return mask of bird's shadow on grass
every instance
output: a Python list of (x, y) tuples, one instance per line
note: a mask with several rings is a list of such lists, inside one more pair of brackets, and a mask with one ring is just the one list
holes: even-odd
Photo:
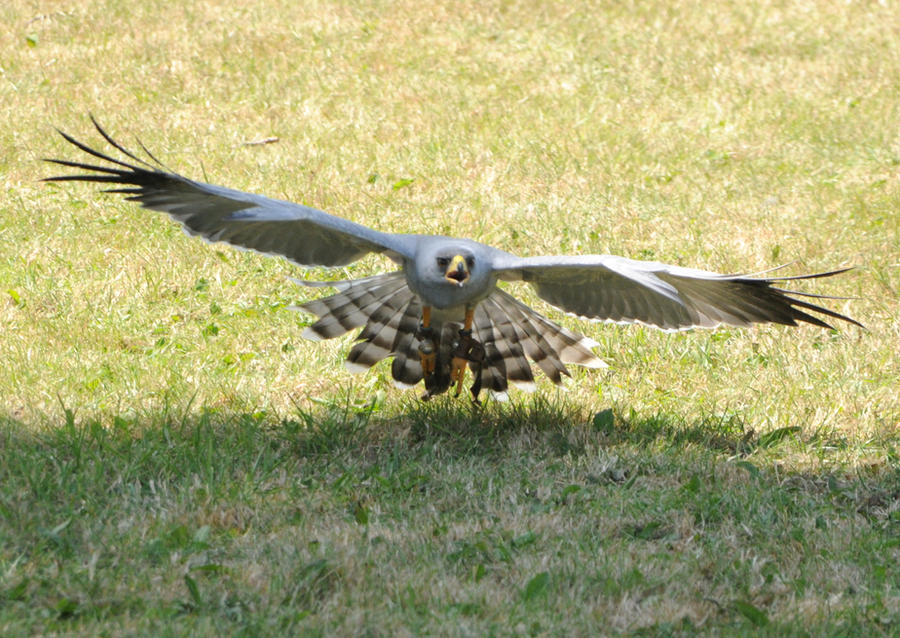
[[(675, 494), (696, 494), (701, 501), (725, 484), (763, 499), (776, 498), (786, 490), (812, 502), (823, 498), (842, 502), (841, 508), (868, 516), (884, 527), (900, 488), (895, 442), (884, 446), (893, 459), (869, 477), (822, 464), (820, 470), (783, 472), (765, 451), (798, 437), (796, 431), (758, 437), (737, 417), (713, 417), (687, 422), (668, 415), (641, 416), (620, 410), (590, 411), (574, 403), (539, 395), (526, 402), (475, 409), (461, 402), (410, 403), (387, 407), (326, 404), (278, 420), (261, 413), (237, 413), (211, 409), (191, 410), (180, 416), (165, 414), (114, 418), (108, 422), (79, 418), (66, 410), (61, 422), (34, 427), (0, 414), (0, 536), (6, 531), (26, 552), (48, 547), (61, 556), (78, 556), (80, 528), (69, 522), (116, 515), (130, 503), (152, 509), (155, 503), (186, 503), (200, 509), (217, 502), (262, 504), (268, 502), (268, 494), (286, 490), (301, 500), (308, 490), (326, 490), (331, 507), (344, 508), (362, 495), (401, 504), (428, 485), (437, 490), (452, 476), (482, 474), (518, 486), (533, 482), (560, 487), (559, 501), (580, 490), (659, 489)], [(289, 516), (289, 508), (273, 516)]]
[(389, 406), (334, 400), (278, 418), (264, 413), (247, 413), (208, 408), (127, 417), (115, 416), (108, 420), (78, 419), (72, 411), (64, 409), (61, 421), (33, 428), (7, 415), (0, 415), (0, 451), (8, 460), (0, 475), (19, 475), (35, 490), (55, 475), (59, 483), (75, 478), (107, 484), (110, 463), (115, 466), (116, 481), (175, 479), (194, 476), (210, 482), (241, 472), (261, 474), (327, 465), (379, 463), (387, 454), (394, 463), (418, 463), (439, 451), (442, 459), (490, 458), (500, 460), (529, 455), (534, 458), (575, 457), (602, 449), (637, 459), (654, 456), (660, 464), (667, 459), (686, 464), (699, 460), (736, 462), (755, 478), (759, 478), (757, 466), (741, 460), (806, 435), (806, 444), (823, 434), (800, 433), (798, 428), (786, 428), (759, 435), (737, 415), (711, 415), (690, 421), (664, 413), (642, 415), (626, 406), (594, 411), (559, 397), (538, 394), (521, 402), (489, 405), (481, 408), (445, 398), (427, 403), (406, 401)]

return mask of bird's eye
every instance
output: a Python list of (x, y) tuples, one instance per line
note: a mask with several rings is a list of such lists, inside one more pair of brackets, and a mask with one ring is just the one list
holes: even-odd
[(437, 260), (438, 267), (444, 269), (448, 268), (450, 263), (450, 259), (446, 257), (438, 257)]
[(475, 258), (470, 256), (466, 258), (466, 262), (468, 269), (470, 269), (471, 270), (474, 266), (475, 260), (473, 259)]

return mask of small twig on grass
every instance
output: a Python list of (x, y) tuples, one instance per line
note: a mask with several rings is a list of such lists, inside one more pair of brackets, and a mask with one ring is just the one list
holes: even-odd
[(270, 144), (279, 142), (280, 138), (273, 136), (250, 141), (246, 141), (241, 144), (247, 146), (253, 146)]

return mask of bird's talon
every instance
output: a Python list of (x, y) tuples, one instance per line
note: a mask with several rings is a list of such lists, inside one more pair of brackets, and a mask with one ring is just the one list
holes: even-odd
[(462, 386), (465, 376), (466, 370), (468, 363), (467, 359), (460, 356), (454, 356), (452, 360), (450, 376), (451, 384), (455, 382), (457, 386), (455, 396), (457, 397), (461, 394)]
[(465, 371), (468, 363), (466, 359), (455, 355), (452, 360), (450, 377), (452, 382), (455, 382), (465, 375)]
[(426, 340), (419, 343), (419, 349), (420, 362), (424, 376), (428, 377), (434, 373), (436, 366), (436, 349), (433, 342), (429, 340)]

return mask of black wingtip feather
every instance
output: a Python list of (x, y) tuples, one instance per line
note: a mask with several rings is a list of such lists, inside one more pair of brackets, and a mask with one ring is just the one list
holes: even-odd
[(104, 160), (131, 170), (141, 170), (137, 167), (100, 152), (90, 147), (59, 129), (56, 129), (59, 134), (67, 141), (83, 151), (99, 159)]
[[(821, 313), (831, 317), (845, 321), (861, 328), (865, 329), (865, 326), (859, 322), (847, 316), (824, 307), (786, 296), (789, 299), (792, 306), (797, 306), (815, 312)], [(832, 326), (807, 314), (795, 309), (795, 310), (802, 320), (833, 330)], [(810, 322), (810, 318), (815, 319)]]
[(824, 307), (798, 299), (791, 295), (820, 299), (847, 299), (847, 298), (816, 294), (784, 289), (772, 285), (777, 282), (796, 281), (829, 277), (848, 272), (855, 268), (851, 266), (829, 271), (792, 276), (756, 278), (738, 277), (733, 280), (748, 286), (755, 286), (762, 290), (775, 295), (773, 301), (786, 304), (794, 321), (783, 322), (777, 319), (776, 322), (795, 325), (798, 320), (827, 329), (834, 330), (833, 326), (822, 320), (799, 309), (800, 308), (845, 321), (864, 329), (864, 325), (849, 317)]
[[(130, 171), (101, 166), (66, 160), (50, 158), (44, 158), (43, 161), (77, 169), (106, 173), (111, 175), (126, 176)], [(41, 181), (54, 181), (58, 178), (50, 177), (52, 178), (45, 178)]]
[(87, 182), (108, 183), (122, 183), (126, 181), (122, 176), (108, 175), (67, 175), (44, 178), (40, 181), (47, 182), (54, 182), (77, 181)]
[(854, 269), (855, 267), (852, 266), (830, 271), (785, 277), (769, 277), (763, 280), (768, 282), (803, 280), (830, 277), (844, 273)]
[[(90, 119), (103, 139), (115, 149), (137, 163), (133, 164), (115, 158), (91, 147), (59, 129), (55, 129), (67, 142), (91, 156), (109, 163), (114, 166), (106, 166), (55, 158), (43, 158), (46, 162), (86, 171), (82, 174), (53, 176), (41, 179), (45, 182), (58, 182), (79, 181), (83, 182), (138, 185), (142, 187), (152, 178), (167, 175), (164, 171), (137, 156), (112, 138), (99, 123), (94, 116), (90, 114)], [(142, 188), (124, 188), (122, 189), (107, 189), (107, 192), (130, 194), (137, 194), (143, 192)], [(161, 166), (163, 165), (141, 144), (141, 146), (150, 158)]]
[(828, 295), (818, 294), (786, 289), (776, 287), (772, 286), (771, 289), (778, 292), (788, 295), (798, 295), (809, 298), (833, 300), (859, 300), (859, 297), (852, 297)]
[[(107, 142), (116, 149), (128, 157), (148, 168), (151, 170), (156, 170), (156, 168), (121, 145), (105, 131), (93, 115), (94, 114), (89, 114), (89, 116), (96, 129)], [(155, 160), (151, 155), (149, 156)]]
[(116, 188), (104, 189), (102, 192), (106, 193), (135, 195), (143, 193), (144, 189), (140, 187), (126, 187), (124, 188)]
[(174, 172), (169, 168), (155, 156), (153, 154), (143, 143), (139, 138), (135, 138), (137, 142), (145, 154), (149, 157), (160, 167), (174, 174)]

